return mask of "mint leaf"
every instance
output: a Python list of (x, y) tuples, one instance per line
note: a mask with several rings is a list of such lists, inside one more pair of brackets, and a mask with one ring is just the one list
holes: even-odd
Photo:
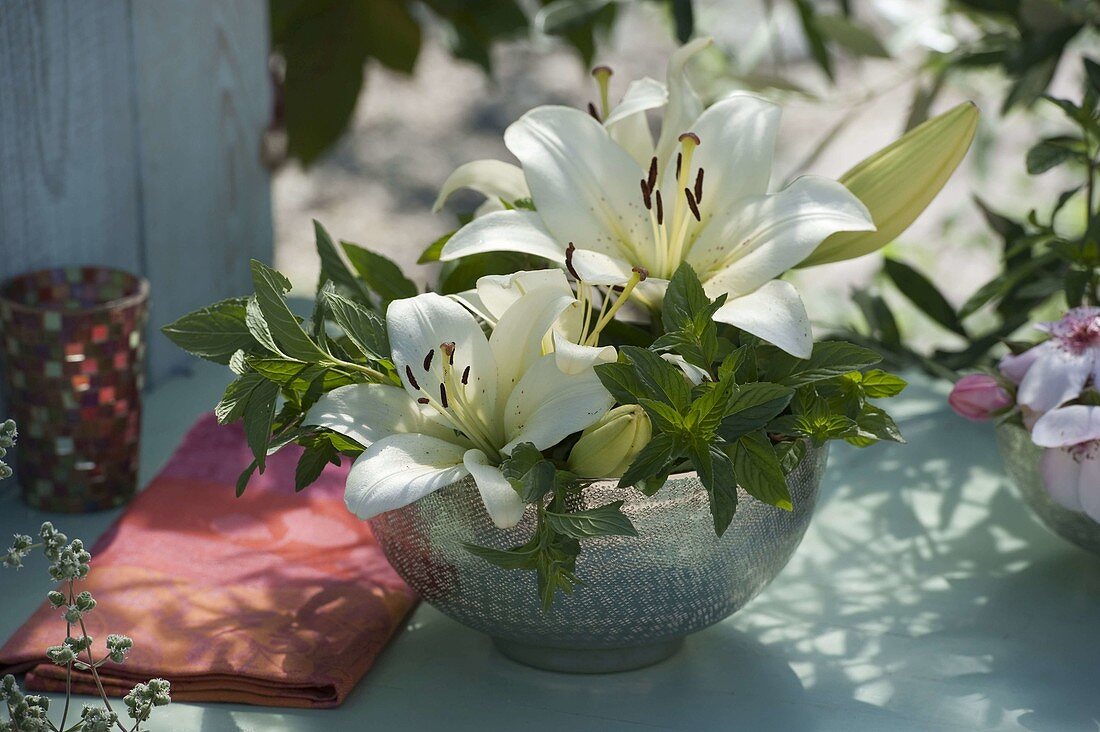
[(684, 419), (674, 408), (663, 402), (647, 398), (638, 399), (638, 404), (644, 408), (650, 419), (654, 428), (661, 432), (677, 434), (684, 431), (686, 425)]
[(348, 266), (327, 232), (321, 224), (313, 220), (316, 240), (316, 248), (321, 264), (321, 271), (317, 289), (320, 292), (326, 282), (330, 281), (351, 293), (358, 302), (369, 306), (372, 302), (370, 292), (362, 280), (356, 276)]
[(545, 520), (552, 530), (576, 539), (583, 539), (602, 536), (637, 536), (637, 532), (630, 519), (620, 510), (625, 501), (617, 501), (596, 508), (570, 513), (560, 513), (547, 510), (544, 515)]
[(257, 462), (258, 470), (262, 473), (265, 467), (267, 452), (279, 389), (278, 384), (265, 380), (253, 388), (247, 397), (243, 409), (243, 423), (246, 440)]
[(412, 297), (418, 294), (418, 287), (404, 275), (399, 266), (384, 256), (349, 242), (341, 241), (341, 247), (359, 276), (380, 298), (385, 303), (393, 300)]
[(672, 435), (662, 433), (655, 436), (636, 456), (619, 481), (619, 487), (628, 487), (635, 486), (644, 481), (648, 483), (642, 491), (650, 496), (663, 485), (664, 480), (649, 482), (653, 479), (662, 476), (666, 477), (681, 455), (682, 447), (679, 440)]
[(789, 386), (799, 386), (839, 376), (848, 372), (861, 370), (881, 361), (881, 356), (873, 350), (842, 341), (828, 341), (815, 344), (810, 359), (799, 359), (771, 345), (761, 345), (757, 350), (757, 359), (761, 380), (774, 382)]
[(864, 406), (862, 411), (855, 419), (855, 427), (853, 434), (844, 436), (847, 442), (859, 447), (864, 447), (879, 441), (888, 441), (900, 443), (906, 443), (893, 419), (884, 410), (869, 404)]
[(739, 386), (729, 403), (727, 411), (718, 428), (718, 433), (724, 440), (732, 442), (745, 434), (765, 426), (786, 409), (794, 394), (794, 389), (767, 382), (754, 382)]
[(522, 569), (536, 569), (536, 548), (526, 545), (509, 550), (502, 550), (470, 544), (463, 544), (464, 549), (470, 553), (495, 565), (509, 570)]
[(641, 383), (647, 396), (660, 400), (675, 408), (677, 412), (684, 413), (691, 401), (691, 387), (680, 369), (662, 358), (654, 352), (634, 346), (623, 346), (618, 352), (634, 366), (634, 374)]
[(345, 333), (350, 341), (369, 359), (376, 361), (389, 360), (391, 354), (386, 323), (377, 313), (333, 292), (325, 292), (323, 296), (324, 302), (332, 318)]
[(280, 348), (275, 342), (267, 323), (259, 307), (256, 297), (252, 296), (248, 300), (246, 307), (246, 325), (254, 339), (269, 352), (285, 357)]
[(256, 343), (246, 323), (246, 308), (247, 298), (230, 298), (192, 312), (161, 328), (162, 332), (176, 345), (192, 355), (224, 365), (228, 364), (233, 354), (239, 350), (252, 350)]
[(683, 357), (688, 363), (703, 369), (709, 373), (718, 353), (718, 343), (717, 326), (713, 320), (714, 313), (726, 300), (725, 294), (713, 301), (708, 298), (694, 270), (685, 262), (678, 267), (666, 290), (662, 307), (662, 325), (665, 333), (653, 343), (652, 348), (657, 351), (671, 351)]
[(340, 458), (331, 441), (324, 439), (311, 442), (301, 455), (297, 463), (295, 473), (295, 491), (299, 492), (312, 483), (320, 476), (325, 466), (330, 463), (340, 465)]
[(720, 537), (728, 527), (736, 511), (738, 501), (735, 468), (727, 455), (718, 446), (697, 438), (691, 442), (688, 448), (690, 460), (707, 492), (716, 536)]
[(422, 252), (417, 261), (417, 264), (424, 264), (438, 261), (445, 245), (457, 231), (451, 231), (441, 236), (433, 242)]
[(509, 457), (501, 463), (500, 470), (525, 503), (535, 503), (555, 488), (556, 469), (553, 463), (545, 458), (533, 443), (526, 442), (516, 446)]
[(783, 467), (769, 439), (763, 433), (758, 431), (743, 436), (731, 445), (733, 467), (741, 486), (751, 495), (764, 502), (786, 510), (792, 510), (792, 505)]
[(862, 374), (859, 380), (864, 396), (871, 398), (886, 398), (898, 395), (906, 388), (907, 383), (904, 379), (884, 371), (875, 369)]
[(252, 260), (251, 267), (256, 303), (275, 343), (279, 346), (282, 353), (299, 360), (309, 362), (327, 359), (327, 355), (310, 339), (286, 304), (284, 296), (291, 288), (290, 282), (280, 273), (256, 260)]
[(615, 363), (597, 364), (593, 369), (602, 384), (619, 404), (634, 404), (647, 395), (646, 387), (638, 377), (632, 364), (621, 360)]

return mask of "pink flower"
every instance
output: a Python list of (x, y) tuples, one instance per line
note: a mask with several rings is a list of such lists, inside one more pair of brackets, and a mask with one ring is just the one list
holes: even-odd
[(1056, 502), (1071, 510), (1083, 512), (1100, 522), (1100, 406), (1073, 405), (1055, 409), (1045, 414), (1036, 422), (1032, 431), (1032, 440), (1038, 445), (1046, 447), (1039, 466), (1046, 489)]
[(1016, 401), (1036, 412), (1044, 413), (1078, 397), (1091, 377), (1094, 383), (1100, 382), (1100, 307), (1080, 307), (1068, 311), (1060, 321), (1041, 324), (1036, 327), (1051, 334), (1050, 339), (1017, 356), (1005, 356), (1000, 365), (1001, 372), (1019, 386)]
[(963, 377), (956, 383), (948, 399), (949, 403), (956, 413), (970, 420), (979, 421), (991, 418), (993, 414), (1012, 406), (1013, 399), (994, 377), (986, 374), (972, 374)]

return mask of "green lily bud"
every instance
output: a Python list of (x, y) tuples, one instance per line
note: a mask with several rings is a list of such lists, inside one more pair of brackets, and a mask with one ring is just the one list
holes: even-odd
[(953, 173), (969, 149), (977, 126), (979, 111), (972, 102), (965, 102), (909, 131), (896, 141), (862, 161), (838, 179), (868, 207), (877, 230), (864, 232), (841, 232), (828, 237), (799, 267), (804, 267), (855, 258), (878, 250), (896, 239), (932, 201)]
[(652, 427), (648, 416), (639, 405), (624, 405), (611, 410), (598, 421), (585, 430), (569, 455), (568, 466), (571, 471), (584, 478), (604, 478), (621, 476), (636, 456), (651, 441)]

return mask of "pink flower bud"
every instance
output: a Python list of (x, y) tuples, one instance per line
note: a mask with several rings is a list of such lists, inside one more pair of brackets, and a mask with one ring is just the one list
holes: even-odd
[(960, 379), (955, 385), (948, 399), (950, 405), (956, 413), (970, 420), (979, 421), (991, 418), (994, 413), (1012, 406), (1013, 402), (1011, 397), (995, 378), (986, 374), (971, 374)]

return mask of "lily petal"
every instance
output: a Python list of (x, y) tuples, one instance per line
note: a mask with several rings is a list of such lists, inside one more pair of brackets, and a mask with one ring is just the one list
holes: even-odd
[(610, 113), (604, 124), (611, 138), (621, 147), (626, 150), (641, 168), (646, 169), (654, 153), (654, 142), (646, 114), (647, 110), (662, 107), (667, 104), (668, 92), (664, 85), (657, 81), (647, 77), (631, 82), (622, 100)]
[(1069, 446), (1100, 439), (1100, 406), (1070, 405), (1051, 410), (1037, 420), (1032, 429), (1031, 437), (1035, 444), (1045, 447), (1054, 447)]
[(724, 292), (737, 296), (750, 292), (788, 270), (811, 254), (826, 237), (838, 231), (871, 230), (874, 226), (866, 209), (858, 199), (837, 182), (819, 176), (803, 176), (776, 194), (745, 197), (711, 220), (702, 230), (686, 258), (701, 273), (708, 294), (712, 297)]
[(697, 94), (691, 86), (685, 71), (688, 61), (698, 52), (712, 43), (711, 38), (699, 38), (681, 46), (669, 59), (667, 70), (667, 81), (669, 93), (669, 100), (662, 123), (661, 133), (657, 144), (656, 153), (661, 169), (665, 169), (678, 142), (678, 137), (683, 133), (691, 130), (693, 124), (703, 111), (702, 104)]
[(688, 362), (680, 355), (671, 353), (664, 353), (660, 356), (665, 360), (677, 366), (692, 383), (694, 385), (698, 385), (709, 379), (709, 374), (703, 369)]
[(557, 106), (545, 106), (532, 109), (505, 131), (506, 146), (521, 162), (531, 191), (544, 224), (562, 246), (569, 242), (617, 257), (625, 243), (652, 240), (651, 226), (641, 201), (639, 182), (644, 176), (643, 171), (627, 152), (612, 140), (600, 124), (580, 110)]
[(548, 287), (555, 288), (563, 294), (572, 296), (573, 292), (564, 271), (556, 267), (542, 270), (522, 271), (506, 275), (487, 275), (477, 279), (476, 290), (481, 302), (493, 322), (500, 319), (506, 310), (525, 294), (536, 289)]
[[(703, 196), (699, 205), (703, 224), (711, 216), (727, 207), (729, 203), (745, 197), (767, 193), (771, 175), (772, 163), (781, 114), (780, 107), (762, 98), (749, 94), (737, 93), (718, 101), (701, 114), (691, 129), (702, 141), (692, 157), (692, 169), (704, 169)], [(689, 184), (694, 182), (694, 172), (688, 171)], [(669, 166), (673, 176), (675, 166)]]
[(462, 374), (468, 365), (470, 371), (465, 397), (478, 411), (484, 424), (497, 424), (493, 417), (497, 396), (497, 367), (489, 343), (475, 317), (455, 300), (433, 293), (425, 293), (415, 297), (392, 301), (387, 312), (387, 327), (395, 366), (407, 392), (414, 400), (423, 397), (440, 400), (440, 388), (444, 381), (444, 364), (448, 360), (441, 350), (441, 344), (454, 342), (455, 346), (452, 366), (455, 373)]
[(509, 441), (502, 450), (508, 454), (518, 443), (531, 442), (540, 450), (553, 446), (569, 435), (582, 430), (598, 420), (613, 405), (613, 399), (591, 369), (579, 374), (566, 374), (558, 368), (555, 355), (549, 353), (530, 368), (508, 398), (504, 413), (505, 434)]
[(432, 208), (433, 212), (439, 211), (451, 194), (462, 188), (468, 188), (481, 193), (491, 200), (504, 199), (510, 203), (518, 199), (531, 197), (523, 172), (518, 166), (498, 160), (487, 159), (468, 162), (455, 169), (444, 183)]
[(361, 519), (368, 519), (390, 510), (405, 506), (466, 476), (469, 472), (463, 465), (463, 456), (467, 448), (431, 436), (419, 434), (394, 434), (373, 442), (354, 462), (346, 482), (345, 501), (348, 509)]
[(525, 505), (519, 495), (504, 476), (499, 468), (491, 464), (482, 450), (472, 449), (465, 453), (463, 459), (465, 467), (473, 478), (478, 488), (488, 514), (495, 525), (499, 528), (509, 528), (518, 524), (524, 513)]
[(629, 281), (633, 275), (632, 265), (622, 259), (591, 250), (578, 248), (573, 252), (571, 263), (580, 280), (585, 284), (600, 286), (615, 286), (622, 285)]
[(813, 341), (809, 318), (797, 290), (788, 282), (773, 279), (751, 293), (728, 300), (714, 315), (714, 320), (733, 325), (761, 338), (798, 358), (807, 359), (812, 354)]
[(1069, 510), (1081, 511), (1080, 488), (1082, 480), (1082, 462), (1069, 450), (1062, 448), (1049, 448), (1044, 451), (1040, 461), (1040, 471), (1045, 486), (1052, 499)]
[(446, 261), (473, 254), (498, 251), (514, 251), (543, 257), (561, 265), (565, 260), (565, 246), (558, 243), (545, 228), (538, 213), (516, 210), (491, 212), (476, 218), (458, 230), (445, 244), (440, 255), (441, 260)]
[(1076, 354), (1056, 347), (1050, 349), (1033, 363), (1021, 381), (1017, 395), (1017, 402), (1038, 412), (1046, 412), (1079, 395), (1093, 369), (1094, 359), (1090, 353)]
[(589, 368), (601, 363), (610, 363), (617, 360), (617, 352), (614, 346), (585, 346), (573, 342), (558, 332), (553, 332), (554, 353), (557, 367), (564, 373), (570, 375), (578, 374)]
[(563, 294), (555, 287), (545, 287), (527, 293), (514, 303), (499, 320), (489, 339), (497, 366), (499, 398), (504, 401), (524, 374), (542, 355), (543, 340), (555, 322), (568, 307), (580, 308), (572, 293)]
[(381, 384), (355, 384), (337, 388), (323, 395), (306, 414), (303, 424), (325, 427), (352, 439), (365, 447), (391, 434), (398, 433), (421, 433), (463, 446), (469, 446), (468, 440), (456, 434), (453, 428), (433, 408), (417, 403), (403, 388)]

